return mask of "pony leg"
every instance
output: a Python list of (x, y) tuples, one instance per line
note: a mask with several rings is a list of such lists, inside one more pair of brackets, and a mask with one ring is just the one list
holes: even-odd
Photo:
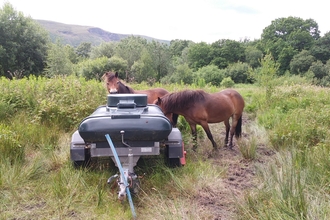
[(213, 138), (213, 137), (210, 130), (207, 122), (202, 122), (201, 125), (202, 126), (204, 130), (207, 135), (207, 136), (212, 143), (214, 150), (218, 149), (217, 148), (217, 145)]
[(197, 147), (197, 135), (196, 124), (188, 124), (190, 125), (193, 141), (193, 151), (196, 151)]
[(230, 128), (229, 119), (225, 120), (224, 122), (226, 130), (225, 143), (224, 147), (227, 147), (228, 143), (229, 135)]
[[(238, 122), (241, 120), (241, 116), (234, 115), (232, 118), (232, 125), (230, 129), (230, 133), (229, 148), (232, 149), (233, 147), (233, 137), (237, 129)], [(239, 126), (241, 126), (241, 123), (239, 123)]]

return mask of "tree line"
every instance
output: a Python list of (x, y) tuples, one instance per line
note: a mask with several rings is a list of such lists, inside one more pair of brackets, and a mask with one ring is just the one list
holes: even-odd
[(84, 42), (76, 47), (62, 44), (59, 38), (55, 42), (51, 42), (48, 32), (30, 17), (26, 17), (20, 12), (15, 11), (11, 3), (5, 3), (0, 10), (0, 76), (11, 78), (29, 77), (31, 75), (37, 76), (54, 77), (60, 75), (74, 75), (88, 79), (99, 79), (102, 74), (107, 71), (118, 71), (121, 77), (130, 82), (140, 83), (145, 82), (151, 85), (156, 82), (167, 83), (179, 83), (190, 84), (198, 82), (218, 86), (225, 82), (238, 83), (254, 83), (259, 73), (264, 59), (273, 59), (276, 76), (289, 75), (297, 75), (310, 79), (314, 84), (322, 86), (330, 86), (330, 31), (321, 36), (317, 23), (312, 19), (305, 20), (298, 17), (277, 18), (268, 26), (264, 28), (260, 39), (246, 39), (239, 41), (227, 39), (221, 39), (210, 44), (203, 42), (196, 43), (189, 40), (172, 40), (169, 45), (155, 41), (149, 41), (141, 37), (131, 36), (116, 42), (105, 42), (93, 47), (90, 42)]

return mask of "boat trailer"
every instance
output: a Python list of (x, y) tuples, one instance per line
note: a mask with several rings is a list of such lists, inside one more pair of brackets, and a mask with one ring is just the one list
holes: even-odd
[(89, 116), (82, 120), (76, 131), (72, 135), (70, 147), (70, 156), (71, 160), (76, 167), (84, 166), (88, 165), (91, 159), (100, 157), (112, 159), (120, 170), (120, 175), (116, 174), (110, 177), (107, 182), (109, 183), (117, 179), (119, 190), (118, 195), (118, 199), (122, 201), (127, 197), (127, 188), (133, 194), (138, 193), (140, 183), (137, 175), (133, 170), (141, 156), (159, 155), (161, 146), (165, 146), (164, 155), (166, 164), (172, 167), (179, 167), (185, 165), (185, 151), (181, 133), (178, 128), (174, 128), (169, 120), (157, 105), (147, 104), (147, 95), (143, 94), (109, 94), (107, 97), (107, 104), (100, 106)]

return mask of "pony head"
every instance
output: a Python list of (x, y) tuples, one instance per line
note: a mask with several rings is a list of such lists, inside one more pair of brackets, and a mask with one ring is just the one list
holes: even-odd
[(118, 78), (118, 72), (107, 72), (101, 77), (104, 81), (106, 86), (107, 91), (111, 94), (115, 94), (118, 93), (119, 89), (119, 82), (120, 82)]

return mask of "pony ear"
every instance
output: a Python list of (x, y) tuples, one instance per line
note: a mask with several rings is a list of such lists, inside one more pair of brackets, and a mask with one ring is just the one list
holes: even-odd
[(118, 72), (115, 72), (115, 77), (118, 78)]
[(102, 80), (105, 80), (105, 78), (108, 74), (106, 71), (101, 77)]
[(160, 105), (161, 101), (161, 98), (159, 96), (158, 98), (158, 102)]

